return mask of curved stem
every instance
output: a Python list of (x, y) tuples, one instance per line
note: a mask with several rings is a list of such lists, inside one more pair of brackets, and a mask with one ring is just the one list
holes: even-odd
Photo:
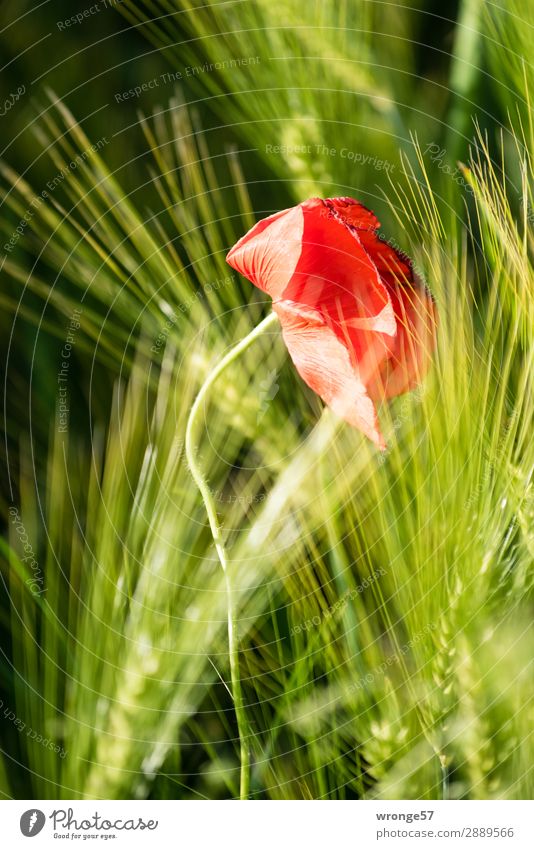
[(270, 313), (255, 329), (225, 355), (216, 367), (209, 373), (194, 402), (187, 422), (185, 440), (186, 457), (193, 477), (202, 495), (218, 557), (225, 576), (227, 603), (227, 618), (231, 687), (235, 710), (240, 744), (240, 799), (247, 799), (249, 794), (250, 754), (247, 739), (247, 726), (244, 708), (239, 668), (238, 645), (231, 570), (212, 493), (196, 457), (196, 436), (203, 404), (213, 384), (225, 369), (265, 331), (277, 322), (276, 313)]

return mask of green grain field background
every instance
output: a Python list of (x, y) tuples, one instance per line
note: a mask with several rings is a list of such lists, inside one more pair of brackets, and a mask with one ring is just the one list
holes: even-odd
[(251, 758), (251, 799), (532, 799), (534, 482), (533, 95), (534, 6), (514, 0), (396, 3), (373, 0), (222, 0), (100, 1), (91, 7), (83, 2), (3, 2), (1, 12), (0, 310), (3, 382), (0, 578), (0, 792), (5, 799), (211, 799), (239, 797), (239, 740), (230, 687), (225, 587), (203, 505), (184, 455), (185, 426), (194, 397), (213, 366), (269, 312), (268, 299), (225, 264), (225, 253), (257, 219), (312, 197), (353, 196), (377, 212), (385, 238), (410, 255), (433, 293), (441, 316), (432, 370), (417, 391), (382, 406), (379, 415), (389, 450), (383, 455), (357, 431), (337, 419), (299, 379), (277, 330), (262, 336), (220, 377), (205, 409), (199, 452), (223, 528), (236, 592), (240, 668)]

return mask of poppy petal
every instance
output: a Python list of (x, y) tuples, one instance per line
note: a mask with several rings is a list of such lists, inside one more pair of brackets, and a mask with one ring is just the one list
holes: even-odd
[(380, 223), (375, 214), (361, 203), (349, 197), (342, 197), (338, 198), (329, 198), (324, 200), (325, 206), (331, 210), (341, 218), (345, 223), (358, 229), (374, 231), (380, 227)]
[(416, 280), (411, 259), (407, 255), (373, 232), (362, 232), (358, 234), (362, 245), (374, 263), (381, 278), (386, 285), (394, 285), (398, 283), (412, 283)]
[(397, 334), (388, 359), (382, 362), (374, 380), (368, 386), (370, 395), (375, 399), (389, 398), (412, 390), (423, 378), (428, 370), (432, 352), (435, 346), (437, 313), (430, 293), (414, 271), (412, 260), (404, 253), (372, 232), (358, 233), (362, 244), (371, 257), (389, 293), (393, 304), (397, 326)]
[(304, 224), (303, 212), (300, 205), (282, 211), (260, 221), (237, 242), (227, 255), (226, 260), (233, 268), (246, 277), (256, 286), (267, 293), (275, 300), (281, 297), (291, 279), (301, 255)]
[(374, 399), (390, 398), (414, 389), (421, 381), (427, 373), (436, 341), (437, 313), (432, 296), (423, 284), (419, 283), (414, 286), (397, 285), (391, 288), (390, 292), (396, 315), (398, 331), (394, 341), (394, 347), (387, 360), (383, 361), (374, 380), (368, 384), (369, 395)]
[(328, 207), (320, 199), (313, 199), (302, 204), (304, 212), (304, 227), (301, 256), (291, 280), (284, 292), (284, 299), (319, 312), (324, 322), (336, 335), (349, 352), (353, 364), (364, 384), (374, 377), (380, 364), (391, 352), (397, 327), (394, 311), (387, 287), (381, 279), (373, 262), (360, 242), (360, 231), (348, 227), (337, 214), (325, 219), (325, 210), (329, 213)]
[(313, 198), (299, 205), (303, 213), (302, 251), (292, 277), (283, 295), (284, 299), (301, 302), (328, 314), (333, 301), (343, 301), (343, 311), (347, 318), (363, 317), (368, 318), (382, 314), (391, 318), (382, 331), (394, 335), (395, 324), (386, 286), (381, 280), (375, 265), (360, 240), (359, 233), (336, 214), (332, 215), (329, 207), (321, 199)]
[(352, 366), (348, 350), (335, 333), (324, 322), (319, 312), (285, 300), (273, 304), (273, 309), (280, 319), (284, 340), (297, 371), (310, 388), (318, 394), (326, 404), (332, 408), (336, 414), (360, 430), (381, 448), (385, 450), (385, 443), (380, 431), (375, 407), (367, 392), (364, 384)]

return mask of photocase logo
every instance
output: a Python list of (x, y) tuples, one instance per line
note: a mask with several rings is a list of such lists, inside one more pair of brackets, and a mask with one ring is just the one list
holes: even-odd
[(30, 809), (22, 814), (20, 821), (20, 828), (23, 835), (27, 837), (32, 837), (40, 833), (45, 824), (46, 818), (44, 813), (37, 809)]

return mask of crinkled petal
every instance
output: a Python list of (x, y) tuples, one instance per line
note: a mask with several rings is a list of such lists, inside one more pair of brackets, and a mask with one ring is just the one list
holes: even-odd
[(352, 365), (348, 350), (338, 337), (324, 322), (319, 312), (288, 301), (281, 301), (273, 304), (273, 309), (280, 319), (284, 340), (296, 368), (302, 378), (336, 414), (360, 430), (383, 450), (385, 445), (379, 426), (375, 407), (367, 392), (364, 384)]
[(360, 229), (374, 231), (380, 227), (380, 223), (375, 214), (361, 203), (349, 197), (342, 197), (338, 198), (328, 198), (324, 200), (325, 206), (340, 217), (344, 222), (350, 226)]
[(403, 283), (407, 284), (415, 282), (416, 276), (413, 269), (413, 263), (409, 257), (393, 245), (373, 232), (367, 231), (358, 234), (363, 247), (372, 258), (374, 264), (383, 282), (388, 286)]

